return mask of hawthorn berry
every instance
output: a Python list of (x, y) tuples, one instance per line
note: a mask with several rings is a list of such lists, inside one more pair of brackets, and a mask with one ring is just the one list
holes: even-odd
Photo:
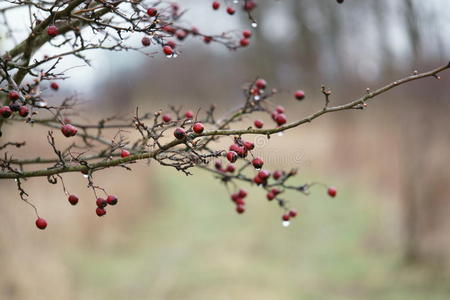
[(229, 15), (234, 15), (235, 13), (235, 9), (233, 7), (229, 6), (226, 10)]
[(282, 220), (285, 221), (289, 221), (290, 219), (290, 214), (288, 213), (282, 215)]
[(77, 128), (70, 124), (66, 124), (61, 128), (61, 132), (62, 132), (64, 136), (69, 137), (75, 136), (77, 133)]
[(252, 150), (256, 147), (255, 146), (253, 142), (245, 141), (244, 144), (245, 149), (248, 150)]
[(220, 2), (219, 1), (215, 1), (212, 3), (212, 7), (214, 10), (218, 10), (220, 7)]
[(97, 198), (96, 203), (97, 207), (102, 208), (106, 207), (107, 203), (108, 204), (106, 200), (107, 199), (101, 198)]
[(264, 79), (260, 78), (261, 79), (256, 80), (255, 85), (258, 89), (265, 89), (267, 85), (267, 83)]
[(236, 208), (236, 212), (240, 214), (244, 213), (245, 211), (245, 206), (243, 205), (237, 205)]
[(101, 217), (102, 216), (103, 216), (107, 213), (105, 209), (102, 207), (98, 207), (97, 206), (96, 211), (97, 216)]
[(273, 173), (273, 177), (276, 181), (277, 180), (283, 175), (281, 171), (278, 170)]
[(248, 152), (246, 148), (242, 146), (239, 146), (236, 152), (239, 156), (240, 157), (245, 158), (248, 154)]
[(260, 120), (256, 120), (255, 119), (254, 124), (256, 128), (262, 128), (264, 126), (264, 122)]
[(289, 216), (292, 218), (296, 217), (297, 215), (297, 211), (295, 210), (290, 210), (289, 212)]
[(120, 152), (122, 153), (120, 154), (122, 158), (128, 157), (130, 154), (130, 152), (124, 149)]
[(281, 191), (277, 188), (272, 188), (271, 191), (274, 195), (277, 195), (281, 193)]
[(221, 161), (216, 161), (215, 163), (215, 167), (217, 170), (221, 170), (222, 169), (222, 165)]
[(177, 48), (176, 47), (176, 43), (174, 41), (170, 40), (166, 42), (166, 45), (171, 47), (173, 49)]
[(275, 123), (276, 121), (277, 125), (281, 126), (285, 124), (287, 122), (286, 117), (284, 114), (277, 114), (275, 118)]
[(25, 106), (21, 106), (19, 110), (19, 115), (22, 117), (26, 117), (29, 113), (29, 111), (27, 107)]
[(337, 191), (335, 187), (329, 187), (327, 191), (328, 195), (332, 197), (335, 197), (337, 193)]
[(50, 85), (51, 88), (56, 91), (59, 89), (59, 84), (56, 82), (52, 82)]
[(249, 45), (250, 41), (248, 39), (244, 38), (243, 37), (240, 41), (240, 45), (243, 47), (245, 47)]
[(233, 165), (228, 165), (226, 169), (224, 170), (227, 172), (231, 173), (235, 172), (236, 167)]
[(258, 185), (262, 184), (262, 183), (265, 181), (258, 176), (256, 176), (253, 178), (253, 182)]
[(281, 114), (285, 112), (285, 110), (283, 106), (279, 105), (278, 105), (275, 110), (278, 114)]
[(157, 9), (155, 8), (148, 8), (147, 10), (147, 14), (151, 17), (153, 17), (157, 15)]
[(47, 226), (47, 221), (44, 219), (39, 217), (35, 222), (35, 223), (37, 227), (38, 228), (42, 230), (44, 230)]
[(262, 170), (258, 172), (258, 177), (259, 177), (263, 180), (265, 180), (270, 177), (270, 172), (267, 170)]
[(57, 36), (59, 32), (57, 27), (54, 25), (52, 25), (47, 28), (47, 34), (52, 37)]
[(172, 47), (166, 45), (166, 46), (163, 47), (163, 50), (164, 54), (168, 56), (173, 55), (173, 51)]
[(175, 34), (178, 39), (179, 40), (181, 41), (185, 39), (188, 33), (184, 30), (182, 29), (178, 29), (175, 33)]
[(244, 2), (244, 9), (245, 11), (249, 11), (253, 10), (256, 6), (256, 2), (253, 0), (249, 0)]
[(174, 132), (174, 135), (177, 139), (181, 140), (185, 138), (186, 137), (186, 133), (184, 129), (180, 128), (176, 128)]
[(151, 42), (151, 39), (150, 38), (145, 36), (145, 37), (142, 38), (141, 42), (143, 46), (150, 46)]
[(106, 200), (107, 204), (112, 205), (116, 205), (118, 202), (118, 200), (116, 196), (112, 195), (108, 195), (108, 196)]
[(0, 115), (4, 118), (9, 118), (11, 116), (12, 112), (11, 108), (8, 106), (4, 106), (0, 108)]
[(171, 116), (167, 114), (165, 114), (162, 116), (162, 120), (166, 123), (167, 123), (171, 121)]
[(305, 93), (303, 92), (305, 91), (299, 90), (295, 92), (294, 95), (297, 100), (303, 100), (305, 97)]
[(241, 147), (237, 144), (235, 143), (231, 145), (230, 144), (229, 150), (231, 151), (238, 152), (240, 148)]
[(238, 205), (244, 206), (245, 204), (245, 200), (239, 197), (239, 198), (236, 199), (235, 203)]
[(242, 34), (243, 34), (243, 37), (247, 39), (251, 38), (252, 34), (253, 33), (249, 30), (244, 30)]
[(9, 105), (9, 109), (10, 107), (11, 111), (16, 112), (20, 110), (21, 105), (17, 102), (11, 102)]
[(229, 162), (230, 161), (232, 163), (236, 162), (237, 158), (238, 158), (238, 154), (237, 153), (233, 151), (229, 151), (226, 156)]
[(76, 205), (78, 203), (79, 199), (77, 196), (72, 194), (73, 195), (69, 195), (68, 200), (71, 205)]
[(275, 197), (276, 195), (274, 193), (270, 192), (268, 192), (266, 196), (269, 201), (272, 201)]
[(19, 93), (16, 91), (14, 90), (12, 90), (8, 92), (8, 98), (11, 100), (18, 100), (19, 98)]
[(176, 29), (169, 25), (166, 25), (162, 27), (162, 30), (170, 34), (175, 34), (176, 30)]
[(201, 123), (195, 123), (193, 126), (193, 131), (198, 134), (201, 134), (204, 130), (204, 125)]
[(231, 196), (231, 200), (234, 202), (236, 202), (239, 197), (240, 199), (239, 194), (240, 193), (233, 193)]
[(248, 192), (246, 190), (242, 189), (240, 189), (238, 193), (239, 197), (241, 198), (245, 198), (248, 194)]
[(199, 31), (197, 27), (192, 27), (191, 30), (191, 34), (195, 36), (199, 34)]
[(212, 41), (212, 37), (210, 36), (204, 36), (203, 40), (204, 42), (204, 43), (208, 44)]
[(252, 165), (257, 169), (261, 169), (261, 167), (262, 167), (264, 163), (262, 159), (258, 157), (256, 159), (255, 157), (252, 161)]
[(185, 115), (186, 119), (193, 119), (194, 115), (193, 111), (189, 110), (185, 112)]

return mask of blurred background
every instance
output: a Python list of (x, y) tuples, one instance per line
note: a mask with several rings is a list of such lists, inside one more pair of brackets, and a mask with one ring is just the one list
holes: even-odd
[[(0, 299), (298, 299), (450, 299), (450, 231), (450, 117), (450, 72), (445, 72), (441, 80), (426, 79), (407, 84), (380, 96), (364, 110), (334, 113), (272, 139), (257, 150), (271, 168), (299, 168), (299, 175), (294, 182), (319, 181), (338, 187), (338, 198), (331, 199), (318, 187), (309, 198), (293, 193), (288, 196), (300, 214), (287, 229), (281, 226), (281, 211), (256, 188), (244, 186), (250, 193), (245, 215), (236, 215), (223, 184), (198, 169), (189, 177), (152, 163), (134, 165), (132, 173), (121, 168), (104, 171), (96, 175), (95, 182), (119, 196), (119, 204), (101, 219), (95, 216), (92, 196), (81, 174), (64, 175), (67, 187), (81, 198), (78, 206), (70, 208), (60, 186), (49, 186), (45, 179), (30, 179), (23, 185), (50, 225), (42, 232), (35, 230), (33, 211), (20, 200), (13, 182), (1, 181), (0, 228)], [(243, 101), (241, 86), (259, 76), (266, 78), (271, 86), (281, 90), (273, 101), (286, 107), (288, 120), (298, 119), (320, 108), (323, 102), (319, 87), (324, 84), (333, 91), (332, 104), (341, 104), (362, 96), (367, 88), (374, 89), (416, 71), (426, 71), (450, 61), (450, 2), (446, 0), (347, 0), (340, 6), (333, 0), (306, 1), (290, 0), (279, 1), (259, 0), (255, 15), (258, 25), (248, 48), (234, 52), (196, 40), (187, 41), (176, 60), (159, 56), (149, 58), (139, 54), (95, 52), (89, 54), (94, 67), (81, 67), (68, 71), (71, 78), (61, 83), (62, 91), (51, 96), (54, 102), (75, 93), (82, 102), (82, 119), (97, 120), (115, 113), (131, 115), (137, 105), (143, 111), (167, 110), (169, 103), (193, 110), (215, 104), (223, 114)], [(206, 33), (251, 28), (249, 20), (242, 14), (230, 17), (224, 11), (212, 12), (209, 0), (180, 1), (187, 10), (186, 18)], [(47, 157), (49, 152), (44, 128), (34, 127), (31, 131), (19, 126), (6, 133), (8, 137), (26, 139), (35, 152)], [(306, 90), (306, 100), (300, 103), (291, 96), (296, 89)], [(66, 59), (66, 67), (76, 62)]]

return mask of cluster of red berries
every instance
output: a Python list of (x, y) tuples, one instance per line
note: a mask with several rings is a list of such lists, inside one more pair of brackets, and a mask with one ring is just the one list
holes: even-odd
[(240, 214), (244, 213), (245, 211), (245, 202), (244, 197), (245, 199), (248, 194), (247, 191), (243, 189), (240, 189), (238, 192), (234, 193), (231, 195), (231, 199), (236, 205), (236, 212)]
[(244, 141), (240, 139), (236, 139), (234, 144), (230, 145), (229, 150), (226, 154), (226, 158), (227, 158), (229, 162), (233, 163), (236, 162), (239, 157), (243, 158), (247, 157), (249, 151), (253, 150), (255, 147), (254, 143), (249, 141)]
[[(248, 1), (244, 1), (243, 9), (248, 12), (249, 11), (253, 10), (256, 6), (256, 2), (253, 0), (246, 0)], [(221, 5), (219, 1), (213, 1), (212, 4), (212, 8), (213, 10), (217, 10), (219, 9)], [(232, 6), (227, 6), (226, 11), (229, 15), (234, 15), (236, 11), (235, 10)]]
[(107, 205), (113, 206), (117, 204), (118, 202), (118, 200), (116, 196), (112, 195), (108, 195), (106, 199), (100, 197), (96, 199), (96, 203), (97, 207), (96, 209), (96, 213), (99, 217), (103, 216), (107, 213), (106, 209), (105, 209)]
[(21, 105), (19, 101), (18, 101), (20, 97), (19, 93), (16, 91), (12, 90), (8, 92), (8, 97), (11, 101), (9, 105), (0, 107), (0, 115), (4, 118), (8, 118), (15, 112), (17, 112), (21, 117), (25, 117), (29, 115), (29, 110), (27, 106), (23, 105)]
[(52, 37), (58, 36), (59, 32), (58, 28), (54, 25), (51, 25), (47, 27), (47, 34)]

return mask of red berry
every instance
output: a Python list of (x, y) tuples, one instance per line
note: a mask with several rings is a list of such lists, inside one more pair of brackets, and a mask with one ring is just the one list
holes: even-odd
[(253, 10), (256, 6), (256, 2), (253, 0), (249, 0), (245, 2), (244, 3), (244, 10), (249, 11)]
[(297, 100), (303, 100), (305, 97), (305, 93), (303, 92), (305, 91), (299, 90), (295, 92), (294, 95)]
[(227, 9), (226, 10), (229, 15), (234, 15), (235, 13), (235, 9), (232, 7), (227, 7)]
[(105, 215), (106, 214), (106, 210), (105, 209), (101, 207), (97, 207), (96, 210), (96, 214), (100, 217)]
[(239, 148), (240, 150), (240, 146), (238, 144), (234, 143), (235, 144), (230, 145), (229, 150), (232, 151), (236, 152), (240, 151)]
[(238, 194), (240, 198), (245, 198), (248, 194), (246, 190), (242, 189), (240, 189)]
[(188, 33), (184, 30), (182, 29), (178, 29), (175, 33), (176, 37), (181, 41), (185, 39)]
[(204, 36), (203, 40), (204, 42), (204, 43), (208, 44), (212, 41), (212, 37), (210, 36)]
[(172, 47), (166, 45), (166, 46), (163, 47), (163, 50), (164, 54), (168, 56), (173, 55), (173, 51)]
[(280, 126), (284, 125), (287, 122), (286, 117), (284, 114), (277, 114), (277, 116), (275, 118), (276, 123)]
[(145, 36), (145, 37), (142, 38), (141, 42), (143, 46), (150, 46), (151, 42), (151, 39), (150, 38)]
[(11, 116), (12, 112), (11, 108), (8, 106), (4, 106), (0, 108), (0, 115), (4, 118), (9, 118)]
[(244, 144), (245, 149), (249, 150), (253, 150), (255, 146), (253, 142), (245, 141)]
[(239, 156), (240, 157), (245, 158), (248, 154), (248, 152), (246, 148), (241, 146), (239, 146), (236, 152)]
[(229, 151), (226, 156), (229, 162), (230, 161), (232, 163), (236, 162), (237, 158), (238, 158), (238, 154), (237, 153), (233, 151)]
[(254, 124), (256, 128), (262, 128), (264, 126), (264, 122), (260, 120), (256, 120), (255, 119)]
[(289, 212), (289, 216), (292, 218), (296, 217), (297, 215), (297, 211), (295, 210), (290, 210)]
[(259, 89), (265, 89), (267, 85), (267, 83), (264, 79), (260, 78), (262, 79), (258, 79), (255, 83), (255, 86)]
[(193, 131), (198, 134), (200, 134), (204, 131), (204, 127), (202, 123), (195, 123), (193, 126)]
[(215, 167), (217, 170), (221, 170), (222, 169), (222, 165), (221, 161), (216, 161), (215, 163)]
[(278, 170), (273, 173), (273, 177), (276, 181), (277, 180), (283, 175), (281, 171)]
[(235, 203), (238, 205), (244, 206), (245, 204), (245, 200), (239, 197), (239, 198), (236, 199)]
[(68, 201), (69, 201), (71, 205), (76, 205), (78, 203), (79, 199), (76, 195), (71, 195), (68, 197)]
[(19, 109), (19, 115), (23, 117), (26, 117), (28, 115), (29, 111), (27, 107), (25, 106), (21, 106)]
[(56, 82), (52, 82), (50, 86), (54, 91), (55, 89), (55, 91), (59, 89), (59, 84)]
[(285, 110), (283, 106), (280, 105), (276, 107), (275, 111), (279, 114), (281, 114), (285, 112)]
[(124, 149), (124, 150), (121, 151), (121, 157), (124, 158), (129, 156), (130, 154), (130, 152)]
[(262, 184), (264, 182), (263, 179), (262, 180), (259, 176), (256, 176), (253, 178), (253, 182), (258, 185)]
[(231, 173), (235, 172), (236, 167), (233, 165), (228, 165), (225, 171)]
[(15, 102), (11, 102), (9, 105), (9, 106), (11, 110), (11, 111), (16, 112), (20, 110), (21, 105), (19, 103)]
[(194, 115), (194, 113), (190, 110), (189, 110), (185, 112), (185, 115), (186, 119), (193, 119)]
[(281, 191), (277, 188), (272, 188), (271, 191), (274, 195), (277, 195), (281, 193)]
[(266, 196), (269, 201), (271, 201), (275, 198), (275, 194), (271, 192), (268, 192)]
[(290, 220), (290, 216), (289, 213), (284, 214), (282, 216), (282, 220), (285, 221), (289, 221)]
[(232, 201), (235, 202), (240, 198), (238, 193), (233, 193), (231, 196)]
[(180, 140), (185, 138), (186, 137), (186, 133), (184, 129), (180, 128), (176, 128), (174, 132), (174, 136), (178, 139)]
[(147, 14), (152, 17), (156, 16), (157, 14), (157, 9), (155, 8), (148, 8), (147, 10)]
[(43, 230), (47, 227), (47, 223), (45, 219), (41, 218), (38, 218), (35, 222), (35, 223), (37, 227), (38, 228), (42, 230)]
[(106, 200), (103, 198), (97, 198), (96, 203), (97, 207), (102, 208), (106, 207), (107, 203), (108, 204)]
[(174, 41), (170, 40), (166, 42), (166, 45), (171, 47), (173, 49), (177, 48), (176, 47), (176, 43)]
[(18, 100), (19, 98), (19, 93), (16, 91), (12, 90), (8, 92), (8, 96), (10, 100)]
[(175, 28), (169, 25), (166, 25), (162, 27), (162, 30), (166, 32), (171, 34), (175, 34), (176, 30)]
[(214, 10), (218, 10), (220, 7), (220, 2), (219, 1), (215, 1), (212, 3), (212, 7)]
[(194, 27), (192, 27), (191, 30), (192, 35), (196, 36), (197, 34), (198, 36), (199, 32), (198, 28)]
[(62, 132), (64, 136), (69, 137), (75, 136), (77, 134), (77, 130), (74, 126), (70, 124), (65, 124), (61, 129)]
[(336, 196), (337, 192), (336, 188), (332, 187), (329, 187), (327, 191), (329, 196), (334, 197)]
[(106, 200), (107, 204), (111, 205), (115, 205), (119, 202), (118, 201), (117, 197), (113, 195), (109, 195)]
[(245, 211), (245, 206), (243, 205), (237, 205), (236, 208), (236, 212), (240, 214), (244, 213)]
[(171, 116), (167, 114), (166, 114), (162, 116), (163, 121), (167, 123), (171, 121)]
[(248, 39), (252, 36), (252, 32), (249, 30), (244, 30), (243, 33), (243, 37), (247, 39)]
[(47, 34), (52, 37), (56, 36), (57, 34), (58, 36), (59, 31), (58, 33), (58, 28), (56, 26), (52, 25), (48, 27), (47, 30)]
[(262, 170), (258, 172), (258, 177), (259, 177), (263, 180), (265, 180), (270, 177), (270, 172), (267, 170)]
[(263, 165), (264, 163), (262, 159), (258, 157), (256, 159), (255, 157), (252, 161), (252, 165), (257, 169), (260, 169)]
[(249, 45), (250, 41), (248, 39), (244, 38), (243, 37), (240, 41), (240, 45), (243, 47), (245, 47)]

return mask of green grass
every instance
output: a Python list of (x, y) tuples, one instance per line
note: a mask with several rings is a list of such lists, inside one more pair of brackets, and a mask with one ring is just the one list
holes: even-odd
[(68, 259), (77, 282), (78, 299), (294, 299), (449, 299), (450, 287), (431, 280), (429, 272), (420, 269), (402, 268), (398, 261), (399, 254), (394, 247), (379, 247), (370, 237), (377, 233), (377, 217), (380, 213), (369, 195), (341, 183), (337, 199), (329, 199), (320, 188), (307, 198), (296, 194), (290, 194), (300, 215), (288, 228), (281, 227), (280, 212), (275, 203), (266, 202), (263, 194), (251, 188), (246, 213), (241, 216), (235, 213), (223, 187), (213, 179), (203, 175), (184, 178), (174, 172), (162, 171), (159, 184), (160, 205), (156, 211), (143, 212), (136, 225), (122, 233), (128, 238), (112, 245), (81, 249), (74, 249)]

